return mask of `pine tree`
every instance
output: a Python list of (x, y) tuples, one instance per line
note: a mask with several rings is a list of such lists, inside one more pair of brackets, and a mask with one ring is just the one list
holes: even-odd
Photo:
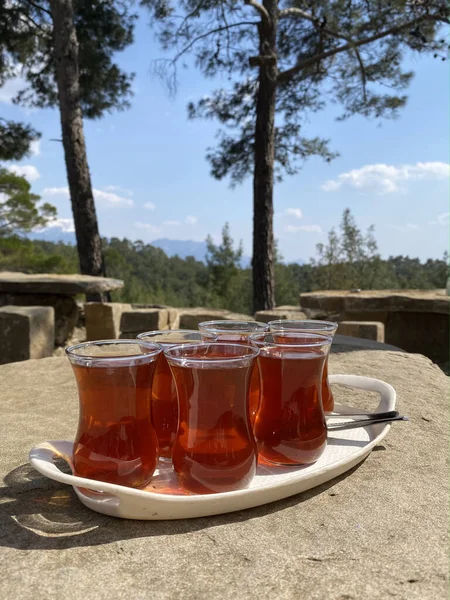
[[(133, 74), (124, 73), (112, 59), (114, 53), (122, 50), (132, 42), (135, 17), (130, 11), (128, 2), (121, 0), (24, 0), (18, 1), (0, 0), (0, 83), (20, 72), (28, 85), (16, 95), (14, 102), (33, 107), (60, 107), (63, 146), (76, 233), (81, 272), (93, 275), (104, 275), (101, 241), (99, 234), (83, 129), (83, 118), (99, 118), (107, 111), (129, 107)], [(27, 138), (26, 134), (22, 139), (25, 145)]]
[(176, 68), (188, 53), (192, 54), (199, 69), (206, 77), (228, 76), (229, 86), (188, 106), (189, 117), (216, 118), (221, 125), (218, 145), (207, 152), (213, 176), (219, 179), (228, 176), (233, 184), (239, 183), (248, 175), (253, 175), (253, 302), (255, 310), (272, 308), (274, 304), (273, 182), (285, 175), (295, 174), (306, 158), (317, 154), (329, 162), (336, 155), (326, 139), (305, 136), (303, 130), (309, 114), (323, 109), (330, 100), (342, 106), (342, 119), (358, 113), (367, 117), (395, 117), (406, 102), (405, 90), (413, 75), (402, 68), (402, 60), (406, 52), (413, 50), (445, 59), (446, 41), (441, 31), (443, 23), (449, 24), (449, 4), (444, 0), (197, 0), (143, 0), (142, 4), (151, 10), (154, 24), (164, 49), (172, 49), (174, 53), (172, 60), (161, 61), (155, 66), (173, 88), (176, 83)]

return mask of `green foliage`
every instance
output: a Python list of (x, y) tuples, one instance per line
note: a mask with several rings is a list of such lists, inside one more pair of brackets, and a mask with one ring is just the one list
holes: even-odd
[(61, 243), (54, 244), (49, 242), (33, 241), (13, 235), (8, 237), (0, 237), (0, 270), (25, 272), (26, 273), (76, 273), (78, 263), (76, 249), (72, 246)]
[(31, 126), (0, 118), (0, 160), (19, 160), (29, 153), (31, 142), (39, 138), (40, 134), (35, 130)]
[[(83, 115), (88, 118), (98, 118), (108, 111), (127, 108), (132, 94), (131, 86), (134, 75), (123, 72), (112, 59), (113, 53), (123, 50), (132, 43), (136, 16), (130, 9), (130, 3), (123, 0), (73, 0), (74, 16), (79, 46), (79, 75), (81, 95), (80, 99)], [(0, 0), (0, 86), (8, 78), (16, 75), (19, 68), (28, 85), (16, 95), (14, 102), (28, 106), (43, 108), (57, 106), (58, 102), (53, 51), (52, 23), (49, 0), (41, 0), (37, 3), (25, 1), (15, 2)]]
[(0, 168), (0, 214), (0, 236), (16, 232), (28, 232), (37, 227), (41, 227), (46, 225), (48, 221), (56, 216), (56, 208), (47, 203), (38, 206), (40, 196), (31, 193), (31, 187), (28, 181), (24, 177), (18, 176), (2, 168)]
[[(112, 301), (148, 304), (162, 304), (171, 306), (224, 308), (240, 313), (251, 314), (251, 269), (239, 267), (242, 251), (240, 244), (236, 249), (227, 224), (222, 231), (222, 242), (217, 245), (208, 240), (208, 265), (191, 257), (183, 260), (177, 256), (169, 257), (160, 249), (140, 241), (132, 242), (126, 239), (103, 239), (103, 247), (109, 276), (125, 280), (124, 289), (112, 293)], [(330, 232), (328, 243), (319, 249), (319, 261), (312, 261), (308, 264), (284, 264), (277, 252), (275, 268), (277, 305), (298, 305), (300, 293), (323, 289), (402, 289), (409, 288), (424, 289), (445, 288), (447, 278), (447, 256), (443, 260), (431, 259), (422, 264), (419, 259), (402, 256), (391, 257), (387, 260), (381, 259), (377, 252), (373, 229), (364, 234), (358, 229), (350, 212), (345, 211), (338, 231)], [(27, 240), (13, 235), (0, 237), (0, 270), (31, 272), (72, 273), (78, 272), (78, 260), (76, 248), (69, 244)]]
[(222, 229), (222, 242), (218, 245), (214, 244), (210, 235), (206, 238), (207, 250), (206, 261), (209, 272), (209, 281), (210, 287), (213, 297), (220, 298), (224, 298), (228, 296), (230, 299), (235, 297), (237, 290), (234, 290), (232, 284), (235, 282), (243, 252), (242, 241), (236, 251), (234, 248), (234, 242), (230, 234), (229, 224), (227, 222)]
[(233, 0), (140, 0), (151, 12), (155, 30), (164, 49), (174, 51), (172, 60), (165, 59), (155, 63), (155, 69), (172, 89), (176, 89), (177, 67), (188, 53), (193, 56), (196, 65), (206, 77), (219, 76), (230, 84), (187, 106), (189, 118), (215, 119), (219, 122), (218, 144), (206, 151), (213, 176), (219, 179), (228, 176), (232, 185), (239, 183), (253, 171), (255, 127), (260, 68), (275, 63), (277, 73), (275, 145), (275, 166), (278, 179), (297, 172), (306, 158), (317, 154), (328, 161), (335, 157), (327, 139), (305, 136), (305, 130), (310, 114), (322, 110), (330, 102), (341, 106), (341, 120), (356, 114), (375, 118), (396, 117), (407, 100), (405, 91), (414, 75), (402, 66), (404, 57), (412, 50), (445, 60), (448, 41), (441, 32), (442, 23), (449, 23), (449, 3), (424, 0), (418, 2), (367, 0), (282, 0), (264, 3), (266, 8), (274, 4), (278, 17), (276, 28), (276, 55), (261, 43), (260, 33), (269, 27), (262, 2), (237, 2)]

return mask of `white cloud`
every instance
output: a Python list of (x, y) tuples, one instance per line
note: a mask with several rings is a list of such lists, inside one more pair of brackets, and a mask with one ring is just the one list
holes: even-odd
[(284, 210), (284, 214), (288, 216), (292, 216), (298, 219), (301, 219), (303, 215), (301, 209), (295, 208), (287, 208)]
[(189, 225), (194, 225), (197, 223), (198, 219), (196, 216), (188, 215), (185, 220), (185, 223)]
[(175, 226), (180, 226), (181, 224), (181, 222), (176, 220), (168, 220), (161, 223), (165, 226), (170, 226), (168, 227)]
[(53, 187), (49, 188), (44, 188), (42, 195), (47, 196), (63, 196), (69, 198), (70, 196), (68, 187)]
[(404, 225), (389, 225), (388, 228), (396, 230), (402, 232), (412, 232), (420, 230), (420, 227), (416, 224), (410, 223), (408, 223)]
[(367, 189), (375, 189), (379, 194), (384, 194), (402, 191), (399, 183), (408, 181), (427, 180), (436, 180), (448, 178), (450, 174), (450, 165), (442, 162), (419, 162), (415, 164), (395, 165), (380, 164), (366, 165), (361, 168), (342, 173), (335, 179), (328, 180), (321, 187), (322, 190), (329, 192), (338, 190), (344, 187), (348, 187), (360, 190)]
[(33, 140), (30, 145), (30, 153), (32, 156), (36, 156), (40, 155), (40, 141), (38, 138), (37, 140)]
[(151, 233), (160, 233), (161, 229), (160, 227), (147, 223), (139, 222), (135, 222), (134, 225), (137, 229), (141, 229), (149, 231)]
[[(114, 206), (134, 206), (134, 201), (129, 198), (123, 197), (111, 192), (107, 192), (93, 188), (93, 192), (95, 201), (102, 205), (111, 207)], [(51, 188), (45, 188), (42, 194), (45, 196), (60, 196), (68, 198), (70, 196), (68, 187), (55, 187)]]
[(152, 202), (147, 202), (142, 206), (147, 210), (152, 211), (156, 210), (156, 205)]
[(313, 233), (322, 233), (322, 228), (318, 225), (303, 225), (299, 226), (287, 225), (285, 228), (285, 232), (292, 233), (300, 232)]
[(64, 232), (75, 232), (74, 220), (71, 218), (56, 218), (48, 222), (47, 226), (43, 228), (37, 228), (36, 231), (44, 231), (50, 228), (60, 228)]
[(128, 196), (133, 196), (134, 194), (132, 190), (126, 188), (122, 188), (121, 186), (114, 185), (104, 186), (104, 190), (112, 192), (120, 192)]
[(7, 169), (12, 172), (19, 176), (23, 176), (30, 181), (34, 181), (40, 178), (40, 174), (38, 170), (35, 166), (29, 165), (7, 165)]
[(98, 200), (111, 206), (134, 206), (134, 201), (129, 198), (122, 196), (120, 196), (112, 192), (107, 192), (100, 190), (94, 189), (93, 191), (95, 200)]
[(437, 222), (441, 225), (448, 225), (449, 223), (450, 214), (449, 212), (441, 214), (437, 218)]
[[(0, 87), (0, 103), (12, 103), (12, 99), (16, 96), (19, 91), (24, 88), (26, 84), (25, 80), (20, 77), (15, 77), (6, 81), (4, 85)], [(17, 74), (19, 71), (17, 69)]]

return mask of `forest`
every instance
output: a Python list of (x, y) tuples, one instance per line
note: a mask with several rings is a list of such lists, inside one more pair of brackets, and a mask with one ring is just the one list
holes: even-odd
[[(107, 276), (124, 280), (124, 289), (112, 293), (112, 301), (120, 302), (161, 304), (178, 307), (206, 306), (226, 309), (247, 314), (252, 314), (252, 285), (251, 268), (240, 268), (242, 246), (233, 240), (229, 226), (224, 224), (221, 243), (215, 244), (208, 236), (206, 261), (202, 262), (190, 257), (182, 259), (177, 256), (168, 257), (163, 250), (141, 241), (114, 238), (102, 240)], [(338, 228), (329, 231), (327, 243), (317, 245), (317, 258), (305, 264), (291, 263), (286, 265), (278, 253), (275, 262), (275, 292), (277, 305), (298, 305), (300, 293), (323, 289), (421, 289), (444, 288), (447, 280), (447, 255), (440, 259), (430, 259), (425, 262), (406, 256), (392, 256), (387, 259), (380, 258), (373, 228), (364, 233), (358, 228), (350, 211), (346, 209)], [(39, 273), (79, 273), (79, 264), (76, 245), (33, 240), (17, 235), (2, 235), (0, 239), (0, 270), (6, 270)]]

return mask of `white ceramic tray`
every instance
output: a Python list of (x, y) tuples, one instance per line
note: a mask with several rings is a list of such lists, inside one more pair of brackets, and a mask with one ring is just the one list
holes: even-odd
[[(93, 510), (107, 515), (129, 519), (154, 520), (179, 519), (202, 517), (245, 509), (276, 501), (309, 490), (342, 474), (362, 461), (390, 430), (390, 424), (379, 424), (342, 431), (329, 432), (326, 451), (318, 461), (311, 466), (286, 468), (259, 464), (256, 476), (247, 489), (231, 492), (202, 495), (187, 495), (179, 488), (170, 463), (160, 462), (150, 483), (145, 489), (138, 490), (118, 485), (96, 481), (63, 473), (54, 463), (54, 459), (63, 458), (72, 467), (72, 441), (47, 441), (32, 449), (29, 456), (32, 466), (43, 475), (60, 482), (72, 485), (78, 497), (83, 504)], [(374, 412), (390, 411), (395, 409), (396, 394), (392, 386), (380, 380), (352, 375), (332, 375), (329, 382), (380, 393), (380, 403)], [(356, 412), (369, 412), (342, 405), (335, 405), (335, 412), (343, 415)], [(333, 418), (333, 423), (338, 422), (339, 418)]]

